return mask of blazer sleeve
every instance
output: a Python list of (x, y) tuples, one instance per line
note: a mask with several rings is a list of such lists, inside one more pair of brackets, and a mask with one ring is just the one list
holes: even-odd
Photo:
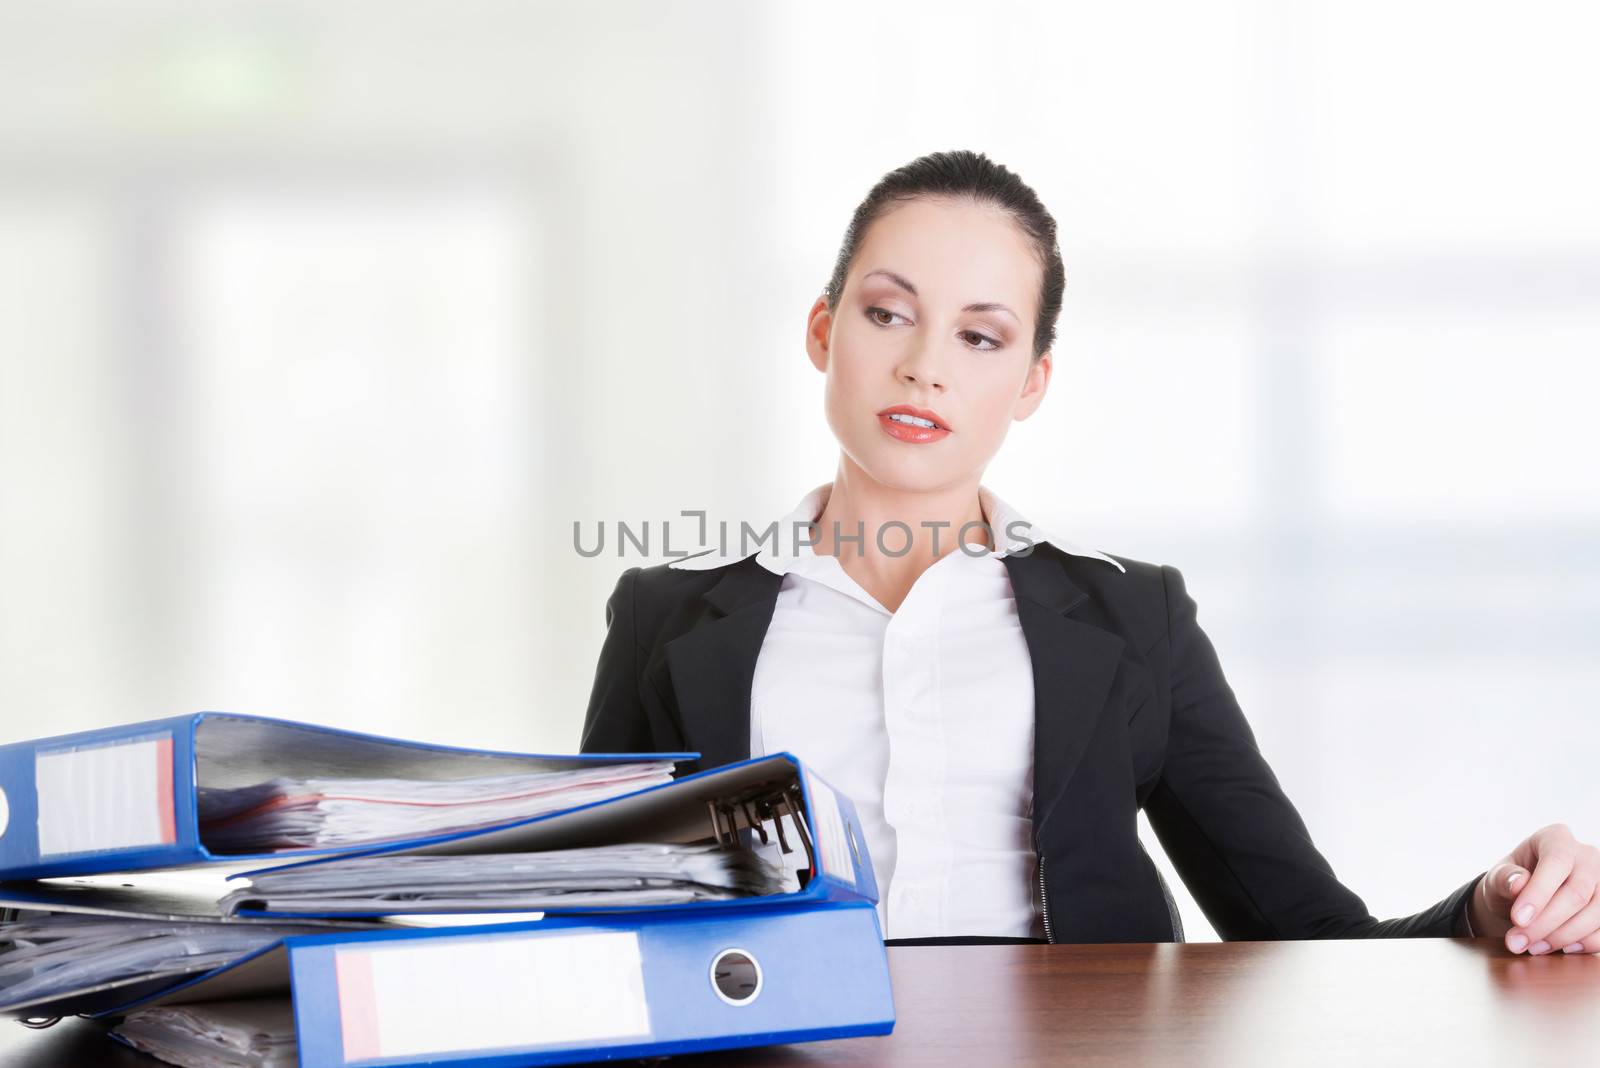
[(1162, 565), (1171, 671), (1170, 725), (1164, 766), (1146, 801), (1145, 810), (1158, 840), (1216, 931), (1225, 940), (1449, 936), (1466, 935), (1466, 909), (1482, 872), (1431, 907), (1408, 917), (1380, 920), (1372, 916), (1361, 899), (1337, 879), (1264, 757), (1222, 671), (1214, 647), (1197, 622), (1197, 607), (1176, 567)]
[(653, 752), (652, 737), (646, 713), (640, 698), (640, 659), (635, 619), (635, 586), (640, 567), (636, 566), (623, 571), (605, 605), (606, 632), (597, 663), (578, 750), (583, 753)]

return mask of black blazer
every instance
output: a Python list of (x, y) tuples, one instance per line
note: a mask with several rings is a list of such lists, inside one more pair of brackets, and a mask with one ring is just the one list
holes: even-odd
[[(1167, 855), (1220, 937), (1230, 940), (1459, 935), (1469, 897), (1483, 872), (1422, 913), (1379, 921), (1336, 877), (1260, 752), (1177, 569), (1116, 556), (1127, 571), (1039, 542), (1028, 555), (1005, 555), (1034, 674), (1035, 720), (1033, 832), (1048, 939), (1058, 943), (1182, 941), (1181, 923), (1167, 888), (1137, 836), (1136, 813), (1141, 806)], [(679, 768), (680, 775), (750, 758), (749, 722), (753, 672), (782, 580), (751, 557), (709, 570), (674, 570), (665, 565), (626, 568), (605, 606), (606, 628), (580, 742), (584, 752), (699, 751), (702, 759)]]

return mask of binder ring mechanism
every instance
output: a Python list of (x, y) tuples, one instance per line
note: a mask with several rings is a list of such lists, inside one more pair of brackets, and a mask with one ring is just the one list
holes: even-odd
[[(817, 873), (816, 852), (806, 823), (805, 810), (799, 783), (762, 782), (742, 792), (706, 802), (714, 836), (719, 845), (729, 849), (742, 847), (741, 834), (754, 834), (764, 846), (770, 841), (766, 823), (771, 822), (783, 854), (794, 852), (784, 831), (783, 816), (791, 817), (807, 857), (808, 869), (800, 873), (803, 885)], [(746, 827), (739, 827), (741, 815)]]

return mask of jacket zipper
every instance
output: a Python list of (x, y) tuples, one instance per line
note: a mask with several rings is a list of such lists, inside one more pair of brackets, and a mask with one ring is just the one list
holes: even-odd
[(1048, 912), (1048, 899), (1044, 871), (1045, 859), (1043, 855), (1039, 853), (1037, 869), (1041, 915), (1047, 943), (1053, 943), (1054, 939)]
[[(1045, 877), (1045, 858), (1041, 852), (1038, 856), (1037, 873), (1041, 917), (1047, 943), (1054, 943), (1053, 931), (1051, 927), (1048, 909), (1048, 898)], [(1170, 890), (1160, 872), (1157, 868), (1156, 875), (1165, 899), (1169, 915), (1169, 921), (1176, 943), (1185, 941), (1178, 908)], [(1141, 840), (1138, 845), (1148, 858), (1148, 853)]]
[(1164, 896), (1169, 914), (1169, 924), (1172, 929), (1174, 942), (1181, 942), (1185, 941), (1179, 910), (1167, 884), (1159, 869), (1154, 864), (1143, 844), (1142, 840), (1136, 839), (1142, 851), (1150, 861)]

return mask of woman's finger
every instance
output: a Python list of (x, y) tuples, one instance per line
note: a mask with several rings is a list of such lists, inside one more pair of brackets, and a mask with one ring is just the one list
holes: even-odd
[(1485, 905), (1495, 915), (1508, 915), (1517, 891), (1523, 888), (1528, 877), (1529, 870), (1508, 858), (1491, 868), (1485, 876), (1481, 888)]
[(1589, 940), (1600, 944), (1600, 896), (1594, 896), (1582, 910), (1540, 939), (1550, 948), (1541, 951), (1537, 940), (1529, 949), (1530, 953), (1562, 951), (1576, 942), (1581, 948), (1570, 952), (1583, 952), (1581, 945)]
[[(1573, 859), (1566, 850), (1550, 849), (1541, 853), (1528, 881), (1511, 905), (1509, 916), (1516, 928), (1528, 928), (1566, 880), (1573, 867)], [(1520, 932), (1507, 932), (1508, 946), (1513, 935)]]
[[(1535, 915), (1531, 923), (1514, 928), (1510, 934), (1523, 934), (1530, 952), (1546, 952), (1552, 943), (1558, 948), (1569, 943), (1571, 938), (1558, 942), (1548, 937), (1570, 921), (1589, 905), (1594, 896), (1595, 886), (1594, 878), (1586, 865), (1573, 867), (1566, 879), (1542, 908)], [(1541, 942), (1545, 943), (1545, 949), (1536, 948)], [(1586, 929), (1576, 934), (1583, 935), (1589, 933)]]

